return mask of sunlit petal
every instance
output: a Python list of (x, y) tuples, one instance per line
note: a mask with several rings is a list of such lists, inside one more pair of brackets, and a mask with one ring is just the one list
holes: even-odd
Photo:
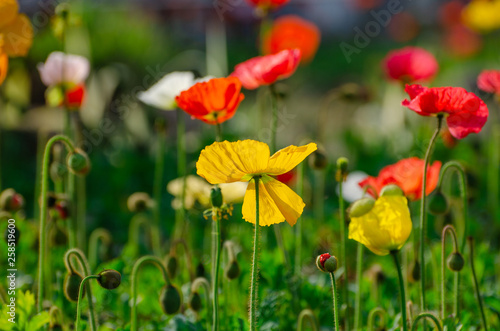
[(293, 169), (309, 155), (317, 149), (317, 145), (314, 143), (310, 143), (307, 145), (297, 147), (292, 145), (280, 150), (273, 155), (270, 159), (268, 168), (265, 172), (273, 176), (283, 174)]

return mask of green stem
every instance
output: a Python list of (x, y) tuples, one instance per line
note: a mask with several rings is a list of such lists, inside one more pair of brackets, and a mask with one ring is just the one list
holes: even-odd
[[(299, 218), (295, 226), (295, 238), (296, 242), (295, 261), (295, 274), (298, 275), (301, 273), (301, 266), (302, 258), (301, 260), (302, 250), (302, 223)], [(304, 185), (304, 164), (302, 161), (297, 167), (297, 187), (296, 185), (297, 194), (301, 197), (303, 197)]]
[[(458, 242), (455, 230), (452, 225), (448, 225), (443, 228), (442, 233), (442, 239), (441, 256), (442, 254), (441, 263), (441, 319), (444, 320), (446, 316), (445, 313), (446, 308), (445, 291), (445, 258), (446, 236), (447, 232), (452, 236), (454, 249), (454, 252), (458, 252)], [(455, 307), (454, 316), (458, 318), (458, 291), (455, 291)], [(455, 272), (455, 280), (454, 278), (455, 286), (455, 290), (456, 290), (458, 280), (457, 276), (459, 272)]]
[(349, 303), (348, 282), (348, 278), (347, 257), (346, 248), (347, 236), (345, 216), (345, 209), (343, 195), (343, 177), (338, 181), (339, 189), (339, 200), (340, 222), (340, 230), (341, 242), (340, 246), (341, 254), (341, 259), (344, 264), (344, 282), (342, 287), (343, 299), (345, 303), (346, 307), (345, 314), (345, 329), (350, 331), (349, 322)]
[(416, 331), (417, 329), (418, 322), (422, 319), (422, 320), (429, 319), (434, 323), (438, 331), (442, 331), (442, 328), (440, 323), (438, 319), (433, 314), (429, 313), (422, 313), (418, 315), (413, 323), (411, 330), (412, 331)]
[(219, 214), (217, 208), (213, 207), (212, 210), (213, 215), (215, 224), (215, 232), (213, 233), (213, 237), (212, 244), (215, 245), (215, 265), (213, 269), (213, 288), (212, 286), (213, 311), (212, 330), (216, 331), (219, 329), (218, 298), (219, 280), (220, 258), (221, 243), (220, 234), (220, 223)]
[(259, 201), (259, 191), (260, 179), (259, 175), (254, 177), (255, 187), (256, 211), (256, 218), (254, 236), (254, 242), (252, 270), (251, 277), (250, 300), (250, 315), (249, 319), (250, 325), (250, 331), (254, 331), (257, 330), (257, 317), (258, 291), (258, 264), (259, 236), (259, 218), (260, 214)]
[(490, 145), (488, 175), (488, 182), (487, 186), (488, 194), (488, 204), (492, 213), (493, 213), (494, 217), (499, 217), (498, 211), (499, 191), (499, 185), (500, 153), (500, 123), (495, 123), (492, 128), (492, 135)]
[(83, 250), (87, 249), (85, 246), (87, 241), (86, 238), (86, 223), (85, 219), (86, 211), (86, 177), (75, 177), (76, 181), (76, 197), (75, 201), (76, 215), (77, 233), (78, 239), (78, 246)]
[(377, 307), (372, 309), (369, 313), (368, 318), (368, 331), (375, 331), (375, 319), (378, 315), (381, 322), (378, 324), (381, 324), (385, 329), (386, 323), (386, 313), (384, 309), (380, 307)]
[(395, 251), (391, 251), (391, 254), (393, 258), (398, 274), (400, 289), (401, 312), (403, 327), (402, 325), (402, 330), (406, 331), (407, 329), (406, 305), (406, 298), (405, 293), (404, 282), (400, 263), (397, 256), (398, 251), (396, 249)]
[(151, 256), (144, 256), (137, 260), (133, 267), (131, 275), (131, 283), (132, 281), (131, 289), (132, 295), (131, 318), (131, 331), (138, 331), (137, 310), (137, 292), (138, 272), (142, 265), (148, 262), (153, 263), (162, 273), (164, 279), (167, 285), (170, 285), (170, 280), (166, 269), (162, 262), (158, 257), (149, 255)]
[(357, 245), (357, 253), (356, 268), (357, 286), (357, 290), (355, 298), (355, 303), (354, 330), (358, 330), (362, 324), (361, 317), (361, 285), (362, 281), (363, 259), (363, 246), (360, 242)]
[(337, 291), (335, 276), (333, 272), (331, 272), (330, 275), (332, 288), (333, 306), (334, 323), (334, 327), (335, 331), (340, 331), (339, 314), (338, 304)]
[(35, 190), (34, 209), (34, 219), (39, 219), (40, 211), (39, 196), (37, 196), (41, 189), (41, 172), (40, 170), (42, 166), (44, 151), (45, 146), (47, 138), (47, 134), (39, 130), (37, 137), (37, 145), (36, 168)]
[(176, 219), (174, 230), (174, 238), (180, 237), (179, 231), (179, 227), (183, 227), (186, 211), (185, 205), (186, 187), (186, 175), (187, 171), (186, 152), (186, 146), (185, 137), (186, 127), (184, 113), (181, 109), (177, 109), (177, 176), (183, 179), (183, 183), (181, 197), (181, 208), (176, 209), (175, 213)]
[(162, 191), (163, 185), (163, 179), (165, 159), (165, 148), (166, 134), (164, 129), (159, 129), (157, 136), (157, 145), (158, 143), (155, 167), (153, 187), (153, 198), (155, 202), (153, 209), (153, 223), (151, 235), (152, 240), (152, 244), (154, 255), (161, 256), (160, 237), (161, 204)]
[(222, 130), (221, 123), (217, 122), (216, 125), (216, 141), (218, 142), (222, 141)]
[[(81, 250), (76, 248), (72, 248), (65, 253), (64, 260), (65, 265), (68, 272), (75, 272), (75, 268), (73, 266), (71, 262), (71, 258), (75, 256), (78, 261), (81, 269), (80, 274), (84, 277), (91, 276), (91, 270), (85, 255)], [(92, 293), (90, 283), (86, 288), (86, 292), (88, 300), (89, 318), (90, 323), (92, 331), (97, 331), (97, 326), (92, 297)], [(74, 330), (78, 330), (77, 328)]]
[(424, 243), (426, 235), (426, 219), (427, 215), (426, 206), (426, 194), (427, 172), (428, 165), (432, 150), (439, 134), (441, 128), (443, 116), (441, 113), (437, 117), (438, 120), (437, 127), (429, 143), (428, 148), (425, 155), (424, 164), (422, 183), (422, 194), (420, 208), (420, 264), (420, 287), (421, 291), (420, 296), (421, 310), (425, 310), (425, 247)]
[(304, 327), (307, 320), (308, 320), (312, 331), (319, 331), (318, 322), (312, 310), (310, 309), (305, 309), (300, 312), (298, 319), (298, 326), (297, 331), (302, 331)]
[(488, 331), (488, 327), (481, 296), (480, 291), (479, 284), (477, 278), (476, 271), (475, 273), (474, 256), (474, 240), (471, 236), (467, 238), (469, 246), (470, 264), (471, 269), (473, 284), (474, 282), (474, 288), (476, 296), (477, 303), (479, 311), (480, 311), (482, 324), (485, 331)]
[[(192, 293), (197, 292), (200, 287), (204, 288), (205, 299), (208, 309), (210, 309), (210, 297), (209, 299), (210, 291), (210, 285), (206, 278), (202, 277), (197, 277), (192, 283), (191, 287), (191, 291)], [(207, 330), (210, 330), (210, 325), (208, 321), (210, 319), (207, 319)]]
[(143, 213), (136, 213), (132, 218), (129, 225), (128, 237), (130, 242), (134, 245), (135, 245), (137, 255), (139, 252), (139, 239), (140, 229), (141, 227), (145, 228), (144, 233), (147, 233), (147, 230), (152, 231), (150, 224), (150, 223), (146, 217)]
[(89, 262), (90, 266), (95, 267), (97, 266), (99, 246), (99, 241), (101, 241), (103, 245), (109, 247), (112, 241), (111, 233), (107, 229), (101, 228), (97, 228), (90, 234), (89, 239), (89, 245), (88, 250)]
[[(81, 281), (79, 291), (77, 306), (77, 315), (76, 319), (75, 330), (77, 331), (79, 330), (80, 318), (81, 314), (80, 313), (81, 310), (80, 307), (82, 299), (84, 287), (86, 282), (91, 279), (97, 279), (100, 277), (97, 275), (91, 275), (87, 276)], [(88, 296), (87, 297), (89, 303), (89, 307), (92, 300), (92, 298)], [(93, 328), (92, 326), (92, 330), (97, 330)]]
[(46, 239), (47, 235), (46, 231), (47, 225), (47, 201), (48, 183), (50, 152), (53, 145), (58, 141), (63, 141), (70, 152), (75, 151), (72, 142), (67, 137), (60, 135), (56, 135), (47, 142), (44, 153), (42, 166), (41, 189), (41, 198), (39, 238), (39, 247), (38, 270), (38, 312), (41, 312), (43, 308), (45, 272), (46, 264), (46, 257), (48, 253)]

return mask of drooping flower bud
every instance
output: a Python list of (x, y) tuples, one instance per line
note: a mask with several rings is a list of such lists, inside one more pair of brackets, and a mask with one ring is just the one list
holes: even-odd
[(132, 212), (141, 212), (146, 210), (147, 209), (152, 207), (154, 203), (150, 196), (147, 193), (143, 192), (136, 192), (129, 196), (128, 200), (127, 201), (127, 205), (128, 209)]
[(335, 256), (331, 256), (328, 252), (323, 254), (319, 255), (316, 260), (316, 264), (319, 270), (326, 272), (332, 273), (336, 271), (337, 270), (338, 264), (337, 260)]
[(75, 150), (68, 155), (67, 162), (68, 167), (71, 172), (77, 175), (86, 175), (90, 170), (90, 161), (87, 154), (79, 148), (75, 148)]
[(447, 259), (447, 264), (448, 268), (452, 271), (458, 272), (462, 270), (464, 266), (465, 262), (465, 261), (462, 255), (458, 252), (452, 252)]
[(390, 184), (385, 186), (381, 189), (379, 197), (380, 196), (404, 196), (404, 193), (402, 189), (398, 186), (394, 184)]
[(449, 206), (447, 199), (443, 193), (439, 190), (438, 191), (432, 194), (429, 198), (428, 208), (430, 213), (437, 216), (438, 215), (444, 215), (448, 212)]
[(308, 159), (309, 164), (311, 168), (317, 170), (321, 170), (326, 168), (328, 164), (328, 160), (324, 151), (319, 149), (318, 149), (311, 154)]
[(238, 263), (237, 260), (234, 260), (227, 264), (227, 265), (225, 269), (225, 274), (228, 279), (233, 280), (231, 279), (236, 279), (240, 274), (240, 268)]
[(336, 180), (337, 182), (344, 181), (347, 176), (348, 172), (348, 159), (344, 157), (339, 157), (341, 158), (338, 158), (336, 163), (337, 167), (336, 176)]
[(178, 268), (178, 261), (176, 256), (171, 254), (167, 257), (166, 266), (166, 268), (169, 276), (171, 279), (175, 278)]
[(374, 206), (376, 201), (372, 198), (366, 197), (368, 198), (363, 198), (354, 202), (349, 208), (349, 217), (351, 218), (356, 217), (360, 217), (366, 214), (371, 211)]
[(410, 281), (415, 282), (419, 281), (421, 276), (420, 273), (420, 265), (419, 261), (415, 260), (412, 266), (411, 266), (409, 278)]
[(98, 274), (99, 278), (97, 278), (97, 280), (101, 287), (110, 290), (116, 289), (121, 283), (121, 275), (118, 271), (111, 269), (107, 269), (102, 271)]
[(168, 315), (177, 313), (181, 306), (182, 302), (182, 298), (180, 293), (176, 287), (172, 285), (166, 285), (161, 289), (160, 300), (160, 304), (164, 313)]
[(9, 189), (6, 189), (0, 193), (0, 209), (13, 213), (21, 209), (24, 205), (24, 198), (12, 188), (7, 188)]
[(193, 311), (198, 312), (202, 309), (202, 302), (200, 294), (196, 291), (197, 292), (192, 292), (190, 297), (189, 300), (189, 305)]
[(199, 262), (196, 267), (196, 277), (205, 277), (205, 268), (202, 262)]
[[(64, 290), (64, 294), (67, 299), (72, 302), (76, 302), (78, 301), (79, 289), (81, 283), (83, 279), (83, 278), (79, 273), (75, 272), (68, 272), (65, 277), (63, 286)], [(82, 299), (85, 295), (85, 291), (83, 291), (82, 295)], [(85, 290), (85, 285), (84, 288)]]
[(223, 198), (222, 193), (220, 187), (219, 188), (218, 186), (211, 189), (210, 197), (212, 206), (218, 208), (220, 208), (223, 204)]

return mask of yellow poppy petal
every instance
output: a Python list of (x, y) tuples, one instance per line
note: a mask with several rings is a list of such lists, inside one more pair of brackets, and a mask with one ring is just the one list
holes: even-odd
[(10, 56), (25, 56), (28, 52), (32, 44), (33, 38), (33, 29), (31, 24), (27, 16), (23, 14), (16, 16), (14, 20), (7, 25), (3, 26), (0, 30), (0, 32), (3, 36), (4, 45), (2, 50)]
[(222, 142), (216, 142), (202, 150), (200, 156), (196, 165), (198, 174), (212, 184), (229, 183), (239, 181), (246, 181), (250, 180), (252, 174), (260, 174), (267, 168), (270, 153), (267, 144), (252, 140), (243, 140), (245, 141), (230, 142), (226, 141)]
[(8, 69), (8, 58), (6, 54), (1, 54), (0, 52), (0, 85), (2, 84), (6, 77)]
[(16, 0), (0, 0), (0, 32), (1, 34), (1, 29), (12, 21), (14, 20), (17, 15), (19, 8), (18, 4)]
[[(272, 198), (269, 194), (263, 182), (259, 180), (259, 226), (267, 226), (285, 221), (285, 218), (280, 211)], [(255, 181), (250, 181), (243, 202), (242, 211), (243, 219), (248, 222), (255, 224), (256, 220), (256, 210)]]
[(317, 145), (314, 143), (310, 143), (307, 145), (297, 147), (292, 145), (280, 150), (273, 155), (270, 159), (268, 168), (265, 172), (273, 176), (283, 174), (293, 169), (309, 155), (317, 149)]
[(297, 220), (301, 215), (305, 206), (305, 204), (300, 196), (298, 195), (291, 189), (286, 185), (275, 179), (265, 176), (269, 179), (267, 180), (263, 178), (264, 185), (268, 193), (271, 197), (281, 213), (284, 217), (287, 222), (292, 226), (297, 222)]

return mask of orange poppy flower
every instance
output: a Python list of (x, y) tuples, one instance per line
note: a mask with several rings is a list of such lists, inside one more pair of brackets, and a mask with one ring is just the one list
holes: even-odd
[(16, 0), (0, 0), (0, 39), (3, 39), (3, 52), (12, 57), (19, 56), (25, 56), (28, 52), (31, 46), (33, 38), (33, 28), (27, 16), (23, 14), (18, 14), (19, 6)]
[(276, 19), (272, 27), (263, 38), (263, 50), (264, 54), (273, 54), (286, 49), (292, 49), (297, 48), (301, 50), (301, 63), (307, 63), (311, 61), (315, 55), (319, 46), (320, 40), (320, 30), (315, 24), (311, 22), (294, 15), (287, 15)]
[(211, 125), (219, 124), (231, 118), (234, 114), (240, 103), (244, 99), (244, 95), (240, 93), (242, 85), (238, 78), (234, 77), (226, 78), (215, 78), (205, 82), (201, 82), (196, 84), (176, 97), (177, 106), (193, 117)]
[[(380, 194), (381, 189), (388, 184), (395, 184), (401, 188), (408, 199), (415, 201), (421, 199), (424, 160), (415, 157), (411, 157), (406, 159), (401, 160), (395, 164), (384, 167), (379, 173), (377, 177), (370, 176), (358, 183), (361, 188), (368, 188), (367, 192), (372, 195), (375, 195), (373, 191), (374, 190), (378, 191), (375, 193)], [(441, 167), (441, 162), (436, 160), (433, 164), (428, 166), (427, 173), (427, 178), (426, 195), (428, 195), (436, 188)]]
[(2, 84), (6, 77), (8, 69), (8, 58), (7, 54), (3, 53), (1, 53), (1, 48), (0, 50), (0, 85)]

